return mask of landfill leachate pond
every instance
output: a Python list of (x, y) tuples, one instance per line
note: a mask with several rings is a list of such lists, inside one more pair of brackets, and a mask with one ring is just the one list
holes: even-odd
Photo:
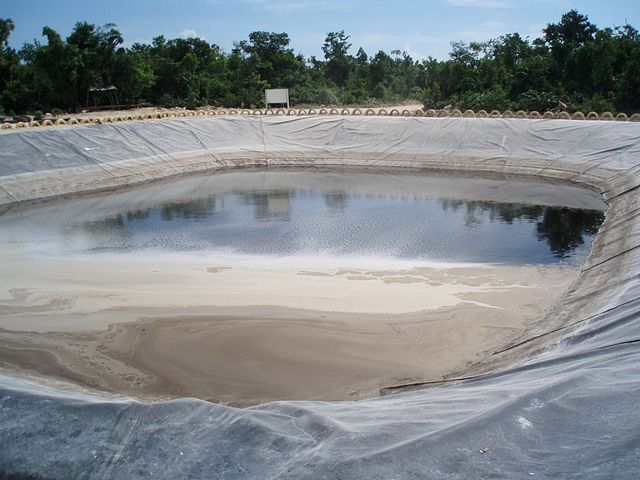
[[(0, 223), (4, 237), (42, 251), (63, 254), (158, 250), (170, 252), (218, 251), (222, 253), (265, 256), (369, 256), (444, 262), (535, 264), (562, 262), (578, 265), (583, 263), (591, 248), (591, 242), (604, 218), (603, 205), (597, 194), (573, 187), (522, 182), (518, 185), (506, 185), (502, 180), (435, 176), (409, 177), (400, 175), (305, 173), (281, 172), (254, 172), (177, 180), (170, 187), (179, 194), (165, 195), (168, 186), (164, 183), (144, 188), (145, 201), (137, 202), (139, 192), (113, 193), (59, 203), (4, 217)], [(589, 199), (579, 205), (580, 195)]]
[(13, 208), (0, 216), (0, 264), (4, 278), (0, 297), (1, 362), (17, 372), (107, 391), (153, 398), (192, 396), (243, 406), (278, 399), (341, 399), (373, 396), (382, 388), (402, 382), (435, 380), (456, 374), (521, 333), (529, 321), (542, 317), (571, 285), (589, 253), (606, 207), (599, 193), (572, 185), (515, 178), (448, 175), (442, 173), (332, 169), (235, 171), (179, 178), (129, 189)]

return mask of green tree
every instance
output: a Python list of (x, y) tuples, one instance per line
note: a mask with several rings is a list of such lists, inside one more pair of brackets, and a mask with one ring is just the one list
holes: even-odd
[(640, 36), (637, 29), (628, 24), (626, 24), (621, 27), (617, 27), (615, 36), (619, 46), (619, 57), (616, 63), (617, 68), (616, 72), (617, 74), (614, 89), (614, 93), (617, 109), (631, 113), (635, 111), (640, 111)]
[(153, 65), (148, 46), (139, 44), (134, 44), (128, 52), (123, 49), (119, 49), (116, 55), (115, 66), (114, 82), (118, 87), (123, 104), (135, 104), (141, 102), (148, 102), (152, 100), (152, 89), (156, 80)]
[(166, 40), (162, 35), (153, 39), (152, 44), (146, 51), (141, 45), (136, 50), (148, 57), (153, 69), (154, 86), (151, 90), (151, 97), (153, 101), (167, 106), (182, 105), (193, 107), (209, 103), (213, 104), (222, 103), (228, 93), (230, 80), (227, 68), (228, 60), (217, 45), (211, 45), (199, 38), (178, 39)]
[(239, 49), (245, 57), (250, 67), (269, 88), (290, 88), (296, 84), (304, 74), (304, 57), (296, 56), (292, 49), (288, 48), (290, 40), (286, 33), (272, 33), (260, 31), (249, 34), (249, 41), (243, 41), (238, 44)]
[(124, 39), (113, 23), (98, 28), (94, 25), (86, 22), (78, 22), (66, 42), (66, 48), (75, 68), (69, 78), (70, 86), (74, 91), (75, 108), (89, 104), (89, 88), (94, 87), (100, 88), (114, 85), (116, 70), (116, 51), (119, 45), (123, 43)]
[(588, 17), (579, 13), (575, 10), (571, 10), (563, 15), (560, 22), (556, 24), (549, 24), (543, 29), (544, 39), (546, 43), (550, 48), (553, 61), (553, 67), (550, 73), (554, 81), (563, 83), (572, 78), (575, 78), (569, 65), (576, 63), (570, 57), (578, 48), (586, 43), (593, 41), (597, 28), (588, 21)]
[(9, 98), (5, 98), (7, 95), (7, 89), (16, 75), (19, 68), (19, 57), (16, 51), (9, 47), (9, 38), (15, 26), (11, 19), (0, 19), (0, 113), (3, 113), (3, 106), (9, 102)]
[(343, 31), (331, 32), (327, 34), (322, 48), (325, 58), (328, 77), (338, 86), (343, 88), (349, 76), (350, 70), (353, 64), (353, 57), (347, 54), (351, 46), (348, 42), (350, 37)]
[(234, 107), (261, 106), (265, 87), (288, 87), (293, 103), (363, 103), (375, 98), (392, 102), (419, 97), (430, 107), (443, 107), (448, 104), (458, 108), (543, 110), (557, 108), (634, 112), (640, 109), (640, 35), (632, 25), (602, 29), (591, 23), (586, 15), (570, 9), (557, 23), (548, 23), (539, 38), (529, 39), (514, 33), (479, 42), (453, 42), (448, 60), (429, 58), (416, 63), (407, 52), (396, 50), (369, 55), (361, 48), (351, 57), (349, 38), (343, 31), (328, 33), (322, 46), (324, 58), (305, 57), (292, 51), (288, 34), (259, 31), (251, 33), (228, 53), (200, 38), (167, 39), (161, 36), (154, 38), (151, 44), (136, 44), (124, 49), (122, 36), (115, 25), (107, 24), (102, 27), (79, 21), (66, 39), (49, 27), (43, 27), (44, 42), (27, 43), (18, 52), (9, 47), (8, 40), (15, 26), (10, 19), (0, 19), (0, 112), (38, 111), (56, 108), (68, 110), (78, 109), (87, 103), (87, 92), (90, 87), (116, 86), (123, 103), (149, 102), (162, 105), (195, 107), (206, 104)]

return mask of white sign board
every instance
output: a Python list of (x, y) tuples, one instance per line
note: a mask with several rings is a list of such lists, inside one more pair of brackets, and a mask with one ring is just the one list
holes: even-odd
[(265, 89), (265, 99), (266, 107), (268, 108), (270, 104), (286, 104), (287, 108), (289, 108), (289, 96), (288, 89)]

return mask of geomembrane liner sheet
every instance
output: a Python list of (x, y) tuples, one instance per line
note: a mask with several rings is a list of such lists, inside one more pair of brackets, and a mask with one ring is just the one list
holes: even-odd
[(498, 173), (502, 175), (529, 175), (578, 183), (602, 190), (609, 204), (605, 221), (577, 283), (548, 315), (534, 323), (522, 337), (481, 365), (466, 379), (425, 389), (405, 390), (379, 398), (349, 402), (275, 402), (241, 410), (192, 399), (150, 404), (72, 392), (8, 377), (0, 377), (0, 472), (47, 478), (405, 478), (637, 478), (640, 471), (640, 320), (640, 218), (637, 186), (640, 178), (640, 125), (632, 123), (491, 119), (336, 117), (266, 117), (201, 118), (0, 133), (0, 208), (15, 209), (15, 203), (102, 189), (113, 189), (171, 175), (245, 167), (364, 168), (385, 173), (389, 168)]

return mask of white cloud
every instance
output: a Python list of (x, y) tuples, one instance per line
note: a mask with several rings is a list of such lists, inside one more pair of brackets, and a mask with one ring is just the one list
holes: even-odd
[(513, 6), (511, 2), (506, 0), (446, 0), (449, 5), (457, 7), (487, 8), (508, 8)]
[(522, 38), (527, 38), (531, 41), (542, 36), (542, 30), (547, 24), (531, 24), (521, 28), (516, 29), (507, 23), (499, 21), (488, 21), (477, 24), (476, 28), (453, 31), (450, 34), (451, 41), (460, 41), (467, 42), (476, 41), (480, 42), (495, 39), (506, 34), (519, 33)]
[(475, 28), (467, 30), (460, 30), (451, 32), (452, 41), (483, 41), (493, 39), (510, 32), (508, 25), (503, 22), (495, 21), (489, 21), (478, 24)]
[(185, 39), (190, 38), (200, 38), (204, 40), (205, 38), (202, 36), (198, 35), (196, 31), (193, 29), (185, 28), (187, 29), (183, 29), (180, 33), (180, 36)]
[(354, 44), (351, 53), (354, 54), (358, 47), (362, 46), (367, 53), (372, 56), (376, 54), (380, 49), (388, 53), (396, 49), (408, 53), (413, 59), (418, 61), (426, 59), (430, 55), (441, 56), (445, 56), (449, 48), (449, 42), (447, 38), (442, 36), (418, 34), (399, 34), (377, 33), (367, 33), (359, 35), (355, 35), (349, 40)]
[(400, 34), (378, 33), (367, 33), (355, 36), (352, 38), (354, 45), (357, 40), (367, 44), (380, 45), (386, 44), (391, 45), (396, 45), (398, 47), (388, 48), (391, 50), (397, 48), (401, 45), (407, 43), (426, 43), (442, 38), (437, 36), (418, 34)]
[(443, 0), (449, 5), (455, 7), (483, 8), (504, 9), (511, 8), (544, 6), (543, 5), (562, 7), (569, 7), (571, 2), (564, 0)]
[(414, 60), (419, 61), (426, 60), (427, 56), (422, 52), (412, 49), (411, 45), (405, 42), (403, 50), (404, 51)]
[(313, 11), (342, 11), (349, 10), (357, 6), (361, 2), (349, 2), (333, 0), (299, 0), (295, 1), (291, 0), (244, 0), (244, 3), (248, 4), (257, 9), (282, 14)]

